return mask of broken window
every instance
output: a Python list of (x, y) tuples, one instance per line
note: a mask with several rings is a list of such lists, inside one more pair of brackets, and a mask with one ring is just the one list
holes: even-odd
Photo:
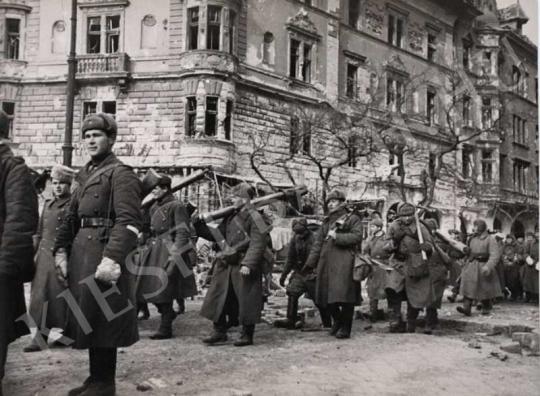
[(106, 29), (105, 33), (106, 45), (106, 53), (117, 53), (119, 50), (120, 28), (120, 15), (116, 15), (112, 16), (106, 16)]
[(428, 89), (427, 91), (426, 102), (426, 115), (428, 123), (428, 125), (432, 126), (436, 124), (437, 120), (436, 115), (436, 93), (434, 89)]
[(227, 140), (231, 140), (232, 114), (233, 116), (233, 101), (231, 100), (227, 100), (226, 105), (226, 116), (224, 121), (224, 125), (225, 139)]
[(404, 87), (402, 81), (393, 77), (388, 77), (387, 80), (386, 101), (387, 107), (390, 111), (397, 112), (403, 112), (404, 91)]
[(188, 50), (193, 50), (198, 48), (198, 43), (199, 21), (199, 7), (193, 7), (188, 9)]
[(14, 102), (10, 102), (4, 101), (6, 102), (2, 102), (2, 110), (7, 114), (9, 122), (8, 131), (8, 137), (14, 136), (13, 135), (13, 124), (15, 116), (15, 104)]
[(429, 33), (428, 34), (428, 41), (427, 54), (427, 58), (428, 60), (433, 62), (436, 60), (437, 44), (436, 39), (437, 41), (436, 35)]
[(489, 183), (493, 182), (493, 151), (491, 150), (482, 150), (482, 181), (485, 183)]
[(116, 118), (116, 101), (103, 101), (102, 104), (102, 110), (100, 110), (104, 113), (109, 114), (115, 118)]
[(236, 38), (236, 14), (231, 9), (229, 12), (229, 53), (234, 54), (236, 50), (235, 48)]
[(83, 103), (83, 120), (90, 114), (98, 113), (97, 112), (97, 102), (93, 101), (87, 101)]
[(20, 19), (10, 18), (6, 18), (6, 28), (7, 50), (7, 59), (19, 59), (20, 45)]
[(208, 6), (208, 17), (207, 24), (208, 22), (207, 31), (207, 49), (216, 50), (220, 50), (220, 38), (221, 16), (221, 12), (222, 8), (215, 6)]
[(218, 118), (217, 120), (218, 110), (218, 97), (207, 96), (206, 100), (205, 123), (205, 136), (216, 136), (217, 132), (217, 124)]
[(465, 145), (462, 149), (462, 174), (464, 178), (468, 178), (472, 177), (473, 165), (473, 148), (470, 146)]
[(87, 34), (87, 53), (91, 54), (94, 53), (100, 53), (101, 49), (101, 17), (88, 17)]
[(185, 132), (188, 137), (192, 137), (195, 136), (196, 130), (196, 121), (197, 101), (195, 96), (191, 96), (186, 98), (186, 119), (185, 128), (186, 128)]
[(357, 98), (358, 74), (358, 66), (347, 62), (347, 72), (346, 93), (347, 98)]
[(492, 127), (493, 125), (493, 114), (492, 103), (491, 98), (487, 97), (483, 97), (482, 100), (482, 125), (483, 129), (488, 129)]
[(403, 49), (403, 40), (404, 34), (405, 18), (392, 14), (388, 14), (388, 42), (392, 45)]
[(514, 190), (520, 192), (526, 192), (527, 186), (527, 182), (529, 166), (529, 163), (518, 159), (514, 159), (513, 174)]
[(349, 0), (348, 9), (348, 22), (349, 26), (354, 27), (352, 28), (358, 29), (359, 27), (360, 9), (360, 0)]
[(462, 41), (463, 45), (462, 62), (465, 70), (470, 70), (470, 63), (471, 57), (472, 45), (470, 41), (468, 40), (464, 40)]
[(311, 82), (311, 54), (312, 46), (313, 45), (304, 43), (303, 53), (302, 74), (301, 76), (303, 81), (309, 83)]
[(299, 64), (300, 54), (300, 41), (293, 39), (291, 39), (290, 44), (290, 65), (289, 76), (293, 78), (297, 78), (297, 69)]

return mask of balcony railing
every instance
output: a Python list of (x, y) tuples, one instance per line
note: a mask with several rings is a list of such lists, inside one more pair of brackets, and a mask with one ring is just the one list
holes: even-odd
[(112, 54), (86, 54), (77, 56), (77, 73), (79, 76), (86, 75), (92, 75), (125, 74), (129, 73), (129, 56), (125, 53), (114, 53)]

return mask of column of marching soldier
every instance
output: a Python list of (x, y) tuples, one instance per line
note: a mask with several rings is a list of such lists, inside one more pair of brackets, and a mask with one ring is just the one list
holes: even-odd
[[(148, 317), (147, 303), (154, 303), (162, 318), (153, 339), (172, 338), (172, 324), (177, 314), (172, 307), (175, 299), (183, 310), (183, 300), (197, 293), (193, 267), (197, 259), (193, 242), (199, 237), (215, 242), (218, 250), (201, 314), (213, 322), (214, 330), (203, 342), (210, 345), (224, 345), (229, 327), (242, 325), (241, 335), (233, 344), (240, 347), (253, 344), (255, 325), (260, 320), (263, 307), (264, 275), (271, 271), (271, 222), (254, 202), (254, 189), (243, 182), (232, 189), (228, 200), (233, 210), (225, 211), (217, 228), (209, 221), (217, 217), (193, 216), (190, 209), (174, 198), (171, 189), (171, 178), (153, 173), (141, 182), (130, 168), (118, 160), (112, 152), (117, 130), (115, 119), (103, 113), (89, 115), (82, 124), (82, 139), (91, 160), (76, 174), (69, 167), (55, 166), (52, 172), (53, 198), (46, 201), (40, 217), (34, 187), (24, 160), (13, 155), (8, 146), (8, 117), (0, 111), (0, 318), (0, 379), (3, 378), (8, 344), (29, 331), (27, 325), (36, 326), (39, 331), (24, 351), (38, 351), (45, 347), (49, 328), (64, 328), (63, 336), (55, 343), (89, 350), (89, 376), (80, 387), (70, 390), (69, 395), (114, 395), (117, 348), (130, 346), (138, 340), (137, 314)], [(456, 258), (464, 261), (459, 290), (465, 301), (458, 311), (470, 316), (473, 300), (482, 303), (482, 313), (489, 313), (492, 301), (502, 295), (498, 274), (502, 249), (495, 237), (489, 235), (484, 220), (475, 220), (472, 237), (464, 244), (442, 238), (434, 218), (419, 219), (417, 209), (411, 204), (401, 203), (385, 234), (380, 216), (371, 213), (371, 236), (360, 253), (362, 238), (362, 218), (347, 207), (345, 194), (333, 190), (327, 197), (328, 214), (316, 232), (303, 218), (293, 221), (293, 234), (280, 284), (286, 286), (288, 303), (286, 319), (275, 321), (275, 327), (299, 328), (298, 299), (304, 293), (313, 300), (320, 313), (322, 324), (337, 339), (350, 338), (355, 306), (361, 303), (360, 282), (367, 279), (371, 320), (379, 315), (378, 300), (388, 299), (391, 332), (414, 332), (419, 312), (425, 309), (426, 320), (425, 333), (431, 333), (437, 326), (437, 311), (440, 307), (448, 271), (455, 271)], [(526, 254), (538, 282), (538, 238)], [(32, 280), (29, 315), (25, 315), (23, 283)], [(148, 211), (141, 210), (141, 199), (152, 190), (156, 199)], [(401, 306), (404, 300), (407, 305), (406, 321), (402, 319)]]

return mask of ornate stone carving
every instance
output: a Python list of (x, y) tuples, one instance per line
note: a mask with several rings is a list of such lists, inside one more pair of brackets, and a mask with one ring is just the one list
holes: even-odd
[(309, 19), (308, 12), (303, 8), (301, 8), (298, 13), (294, 16), (288, 18), (286, 23), (287, 27), (298, 30), (311, 36), (319, 36), (317, 29), (314, 23)]
[(410, 49), (416, 52), (422, 52), (424, 45), (424, 34), (421, 27), (418, 23), (414, 22), (409, 25), (408, 40)]
[(400, 55), (394, 54), (390, 57), (390, 59), (384, 62), (383, 65), (386, 68), (391, 70), (395, 72), (398, 72), (404, 74), (408, 74), (408, 72), (403, 62), (399, 56)]
[(366, 4), (365, 19), (366, 17), (366, 25), (369, 30), (378, 35), (382, 35), (383, 31), (384, 23), (384, 11), (385, 11), (384, 7), (369, 1)]

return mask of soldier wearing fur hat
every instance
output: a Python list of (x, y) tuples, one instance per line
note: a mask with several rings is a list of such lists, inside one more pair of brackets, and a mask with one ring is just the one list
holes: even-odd
[[(139, 301), (154, 303), (162, 317), (158, 331), (149, 337), (156, 340), (172, 338), (172, 324), (176, 316), (173, 306), (174, 299), (178, 297), (190, 297), (197, 294), (196, 283), (192, 269), (194, 264), (191, 260), (189, 252), (193, 249), (190, 238), (193, 228), (189, 215), (185, 206), (175, 198), (171, 191), (171, 179), (165, 175), (160, 175), (153, 190), (153, 195), (158, 199), (149, 210), (151, 238), (146, 241), (147, 250), (144, 255), (141, 269), (152, 267), (161, 270), (164, 274), (164, 278), (142, 274), (138, 278), (137, 295)], [(163, 284), (166, 275), (166, 282)]]
[(71, 168), (61, 165), (57, 165), (52, 168), (51, 176), (53, 197), (46, 200), (41, 214), (37, 233), (34, 237), (34, 246), (37, 251), (35, 263), (36, 271), (32, 284), (30, 300), (29, 315), (37, 326), (39, 337), (35, 337), (30, 344), (24, 348), (25, 353), (39, 351), (47, 345), (40, 340), (41, 335), (46, 341), (48, 332), (52, 328), (64, 329), (66, 324), (67, 306), (65, 299), (59, 295), (68, 287), (65, 281), (58, 276), (53, 255), (54, 243), (58, 229), (66, 215), (71, 195), (71, 186), (75, 172)]
[(233, 345), (240, 347), (253, 344), (253, 338), (256, 324), (260, 319), (263, 306), (263, 290), (262, 281), (264, 257), (267, 246), (267, 239), (270, 229), (259, 212), (250, 206), (249, 202), (254, 196), (254, 189), (246, 183), (241, 183), (233, 188), (230, 194), (233, 205), (240, 208), (237, 212), (223, 219), (217, 229), (212, 230), (201, 221), (196, 224), (198, 236), (218, 243), (221, 249), (213, 270), (212, 280), (201, 309), (201, 315), (211, 320), (214, 325), (214, 332), (202, 341), (212, 346), (227, 341), (227, 329), (233, 325), (242, 324), (241, 336)]
[[(416, 323), (418, 315), (421, 309), (426, 308), (426, 333), (430, 334), (437, 323), (437, 310), (441, 303), (441, 294), (435, 292), (434, 284), (439, 280), (439, 274), (440, 260), (434, 246), (434, 242), (429, 229), (423, 222), (415, 223), (415, 206), (408, 203), (403, 203), (398, 206), (397, 220), (392, 223), (389, 232), (391, 242), (387, 247), (387, 252), (392, 252), (404, 262), (403, 272), (405, 283), (405, 290), (407, 298), (407, 331), (414, 333), (416, 329)], [(420, 242), (420, 232), (423, 242)]]
[(83, 144), (91, 159), (77, 175), (78, 187), (74, 192), (65, 218), (58, 231), (55, 246), (55, 264), (63, 278), (67, 279), (69, 290), (78, 306), (78, 311), (68, 310), (68, 323), (65, 335), (73, 339), (73, 347), (77, 349), (89, 349), (90, 375), (82, 385), (71, 390), (67, 395), (114, 395), (117, 354), (117, 348), (130, 346), (138, 340), (138, 334), (135, 301), (134, 275), (129, 272), (126, 266), (126, 256), (136, 248), (139, 233), (142, 226), (141, 203), (141, 183), (132, 169), (118, 160), (112, 151), (117, 132), (116, 122), (110, 115), (100, 113), (89, 115), (82, 124)]
[(316, 236), (309, 256), (305, 265), (305, 270), (311, 270), (316, 268), (317, 277), (315, 302), (320, 306), (329, 310), (334, 322), (330, 334), (339, 339), (350, 338), (355, 305), (359, 305), (361, 301), (360, 290), (360, 283), (354, 280), (353, 276), (355, 252), (361, 244), (362, 238), (362, 226), (360, 217), (353, 212), (349, 212), (345, 206), (345, 193), (334, 189), (327, 197), (327, 204), (329, 212)]
[(467, 316), (471, 316), (471, 308), (473, 300), (482, 302), (482, 314), (486, 315), (490, 313), (492, 305), (492, 300), (502, 296), (502, 293), (496, 269), (498, 263), (501, 257), (501, 250), (498, 246), (493, 236), (488, 233), (486, 224), (484, 220), (478, 219), (473, 222), (473, 235), (468, 243), (469, 251), (465, 265), (462, 271), (461, 279), (460, 292), (464, 297), (463, 306), (456, 307), (459, 312)]
[[(387, 274), (385, 270), (376, 265), (371, 267), (371, 271), (367, 279), (367, 289), (369, 300), (370, 321), (375, 322), (380, 319), (382, 319), (378, 309), (379, 300), (386, 299), (385, 287), (387, 280)], [(383, 227), (383, 222), (379, 217), (370, 222), (371, 233), (371, 237), (367, 242), (365, 246), (364, 253), (380, 262), (385, 263), (389, 259), (390, 255), (384, 248), (386, 244), (386, 236)]]
[(33, 260), (32, 235), (36, 232), (38, 221), (38, 204), (36, 192), (33, 187), (29, 169), (25, 164), (23, 158), (15, 157), (9, 146), (9, 119), (6, 113), (0, 110), (0, 395), (2, 395), (2, 383), (9, 344), (21, 336), (30, 333), (25, 321), (17, 320), (26, 313), (23, 283), (30, 281), (32, 274)]
[[(310, 299), (314, 300), (315, 296), (316, 274), (311, 271), (307, 273), (303, 272), (304, 266), (313, 244), (314, 234), (309, 228), (306, 218), (300, 218), (293, 221), (292, 227), (294, 234), (289, 245), (287, 259), (279, 282), (281, 286), (285, 286), (285, 282), (289, 274), (292, 272), (286, 290), (288, 297), (287, 314), (287, 318), (283, 320), (278, 320), (273, 323), (277, 327), (292, 329), (297, 328), (298, 315), (298, 299), (305, 293)], [(320, 315), (323, 326), (327, 328), (331, 328), (331, 316), (325, 307), (317, 306), (319, 310)]]

